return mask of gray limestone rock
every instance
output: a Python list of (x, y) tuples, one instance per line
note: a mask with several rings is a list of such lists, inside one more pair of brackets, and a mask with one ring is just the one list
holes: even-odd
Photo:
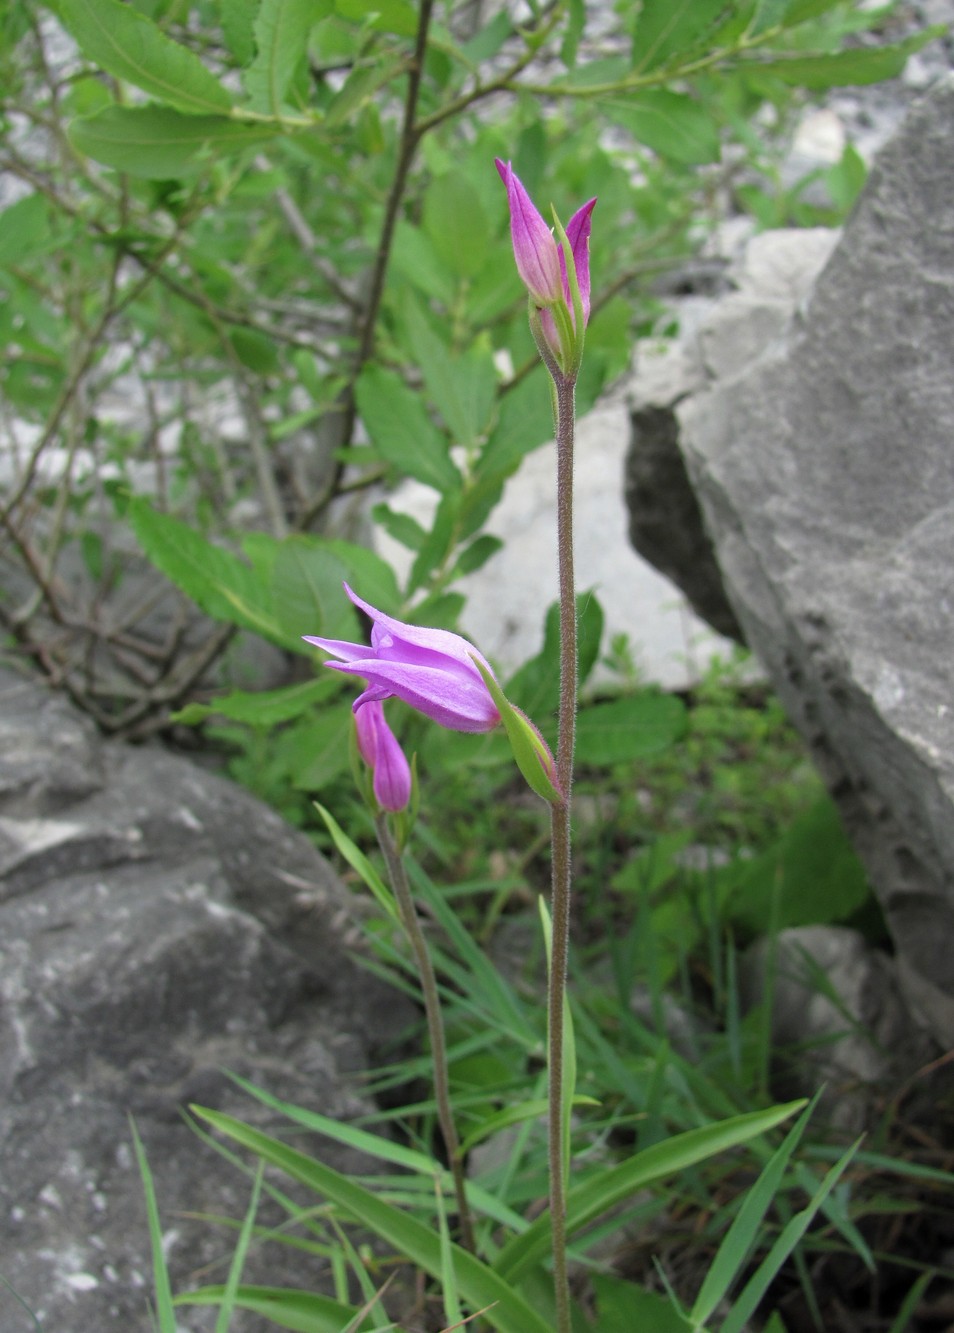
[(929, 1037), (915, 1022), (899, 991), (895, 961), (882, 950), (871, 946), (858, 931), (838, 926), (808, 926), (783, 930), (774, 941), (760, 939), (740, 961), (740, 989), (745, 1010), (771, 996), (771, 1034), (776, 1059), (775, 1092), (780, 1098), (810, 1096), (824, 1086), (820, 1111), (837, 1127), (854, 1135), (867, 1129), (878, 1113), (877, 1095), (911, 1077), (932, 1058), (935, 1049)]
[(861, 199), (807, 303), (754, 360), (728, 369), (677, 406), (678, 438), (734, 613), (807, 741), (837, 801), (881, 901), (896, 946), (900, 983), (943, 1046), (954, 1044), (954, 521), (954, 85), (948, 80), (920, 103), (878, 159)]
[[(225, 1068), (334, 1118), (351, 1119), (372, 1109), (359, 1084), (376, 1048), (395, 1038), (410, 1017), (408, 1006), (350, 960), (359, 936), (350, 896), (309, 842), (247, 793), (163, 751), (104, 742), (65, 700), (12, 673), (0, 671), (0, 1273), (47, 1329), (146, 1332), (152, 1284), (146, 1216), (127, 1117), (134, 1116), (155, 1176), (167, 1254), (179, 1290), (192, 1281), (224, 1280), (232, 1235), (185, 1213), (244, 1215), (250, 1181), (199, 1140), (181, 1119), (191, 1101), (216, 1107), (273, 1130), (283, 1122), (227, 1080)], [(254, 1249), (246, 1275), (276, 1285), (320, 1285), (327, 1276), (315, 1258), (274, 1244)], [(28, 1333), (33, 1320), (0, 1284), (0, 1328)], [(317, 1138), (309, 1147), (344, 1171), (366, 1169), (355, 1155)], [(182, 1333), (213, 1328), (215, 1312), (182, 1309)], [(247, 1316), (235, 1328), (257, 1330), (265, 1326)]]

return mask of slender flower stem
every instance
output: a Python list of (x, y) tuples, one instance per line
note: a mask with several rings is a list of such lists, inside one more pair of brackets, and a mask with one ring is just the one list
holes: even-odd
[(551, 805), (552, 859), (552, 886), (551, 903), (552, 939), (548, 997), (549, 1083), (549, 1144), (550, 1204), (553, 1250), (557, 1333), (571, 1333), (566, 1243), (566, 1182), (564, 1147), (567, 1131), (564, 1092), (564, 998), (567, 978), (571, 885), (570, 805), (573, 770), (577, 684), (577, 634), (573, 550), (574, 379), (554, 373), (557, 458), (557, 513), (560, 625), (560, 686), (557, 779), (565, 799)]
[(473, 1227), (466, 1195), (462, 1154), (451, 1107), (445, 1035), (436, 977), (410, 890), (404, 862), (391, 834), (386, 815), (382, 811), (375, 819), (377, 837), (388, 868), (389, 877), (396, 897), (403, 924), (415, 956), (422, 992), (430, 1041), (438, 1118), (453, 1178), (457, 1204), (461, 1243), (472, 1253), (475, 1249)]

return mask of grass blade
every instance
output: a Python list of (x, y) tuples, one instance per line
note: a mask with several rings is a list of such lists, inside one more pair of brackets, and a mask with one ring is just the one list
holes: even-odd
[(860, 1145), (860, 1138), (828, 1172), (805, 1208), (791, 1218), (737, 1300), (722, 1326), (721, 1333), (740, 1333), (762, 1298), (771, 1282), (804, 1235), (820, 1207), (852, 1160)]
[(142, 1181), (145, 1198), (152, 1253), (157, 1314), (159, 1321), (159, 1333), (176, 1333), (177, 1325), (168, 1273), (163, 1248), (161, 1226), (152, 1175), (134, 1122), (130, 1117), (130, 1125), (136, 1158)]
[(789, 1161), (800, 1140), (815, 1105), (816, 1098), (804, 1111), (764, 1168), (755, 1184), (749, 1189), (737, 1214), (722, 1241), (703, 1283), (689, 1317), (695, 1329), (701, 1329), (724, 1297), (750, 1255), (757, 1240), (760, 1226), (774, 1199)]
[(254, 1178), (250, 1201), (237, 1242), (224, 1291), (222, 1303), (216, 1323), (215, 1333), (228, 1333), (241, 1276), (251, 1240), (260, 1196), (265, 1164), (260, 1162)]
[[(378, 1198), (375, 1194), (331, 1168), (226, 1114), (193, 1106), (193, 1113), (255, 1154), (286, 1172), (289, 1176), (337, 1204), (347, 1215), (364, 1225), (423, 1270), (439, 1280), (442, 1270), (440, 1242), (432, 1228)], [(552, 1333), (548, 1326), (506, 1280), (471, 1254), (454, 1244), (452, 1252), (461, 1296), (473, 1307), (492, 1306), (486, 1321), (501, 1333)]]
[[(646, 1149), (620, 1165), (604, 1171), (570, 1190), (568, 1197), (567, 1235), (579, 1230), (642, 1187), (691, 1166), (727, 1149), (740, 1145), (773, 1128), (806, 1106), (803, 1100), (745, 1114), (723, 1122), (688, 1131)], [(494, 1264), (495, 1272), (512, 1284), (531, 1266), (541, 1262), (550, 1249), (549, 1218), (545, 1215), (502, 1248)]]

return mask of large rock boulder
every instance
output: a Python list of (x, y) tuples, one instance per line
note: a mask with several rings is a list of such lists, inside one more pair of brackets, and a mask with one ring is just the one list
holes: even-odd
[(675, 405), (678, 445), (699, 501), (733, 613), (812, 749), (876, 888), (896, 946), (899, 974), (907, 996), (945, 1047), (954, 1041), (954, 546), (954, 81), (946, 81), (918, 105), (878, 159), (858, 205), (805, 306), (761, 334), (747, 356), (717, 369), (707, 385)]
[[(350, 961), (358, 937), (351, 898), (311, 843), (247, 793), (167, 752), (103, 741), (69, 703), (21, 677), (0, 670), (0, 1273), (46, 1329), (137, 1332), (152, 1327), (146, 1309), (152, 1286), (146, 1217), (127, 1116), (134, 1117), (155, 1177), (168, 1259), (180, 1291), (192, 1278), (223, 1281), (233, 1236), (185, 1214), (244, 1215), (250, 1187), (248, 1178), (200, 1142), (180, 1114), (190, 1101), (217, 1107), (271, 1128), (281, 1120), (247, 1097), (221, 1071), (229, 1069), (284, 1097), (345, 1120), (373, 1110), (359, 1082), (377, 1047), (393, 1038), (410, 1016), (405, 1003)], [(275, 1245), (252, 1249), (247, 1280), (300, 1286), (322, 1282), (321, 1266), (310, 1256)], [(27, 1333), (34, 1323), (9, 1290), (0, 1285), (0, 1328)], [(316, 1141), (318, 1153), (344, 1171), (366, 1168), (348, 1151)], [(182, 1333), (213, 1328), (214, 1311), (181, 1311)], [(265, 1327), (247, 1318), (243, 1330)]]

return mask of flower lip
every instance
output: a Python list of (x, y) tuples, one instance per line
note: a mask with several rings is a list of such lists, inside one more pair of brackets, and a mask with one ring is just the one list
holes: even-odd
[(468, 732), (487, 732), (501, 720), (472, 656), (484, 660), (465, 639), (449, 631), (409, 625), (390, 617), (359, 598), (346, 583), (345, 593), (373, 622), (370, 646), (312, 636), (302, 637), (340, 660), (325, 663), (329, 668), (364, 678), (369, 684), (353, 705), (355, 711), (371, 702), (395, 696), (446, 728)]

